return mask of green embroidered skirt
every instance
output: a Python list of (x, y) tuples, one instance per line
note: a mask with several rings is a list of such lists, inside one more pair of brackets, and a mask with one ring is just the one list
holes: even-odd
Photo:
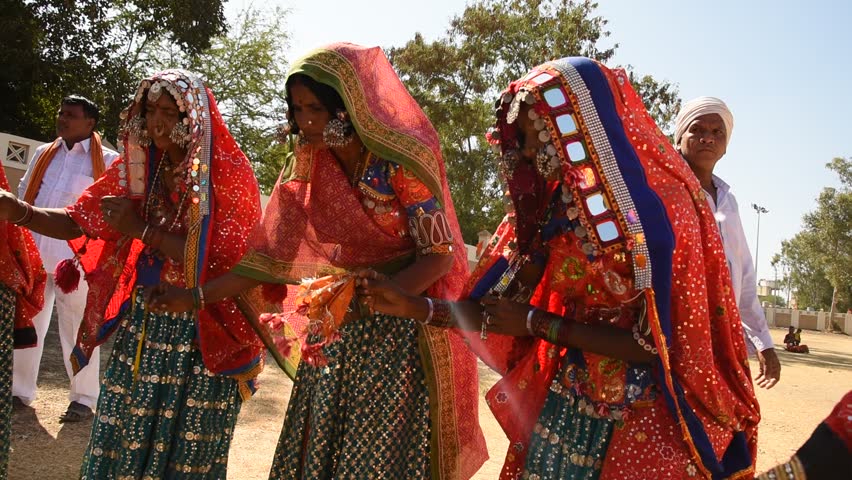
[(425, 375), (418, 349), (417, 329), (412, 320), (386, 316), (373, 316), (345, 324), (340, 331), (340, 339), (322, 349), (323, 358), (311, 365), (304, 357), (300, 365), (270, 474), (270, 479), (410, 479), (430, 478), (430, 422), (429, 399)]
[(14, 337), (13, 337), (17, 298), (16, 293), (4, 285), (0, 285), (0, 480), (5, 480), (7, 476), (8, 464), (11, 441), (12, 387), (12, 370)]
[[(205, 368), (197, 345), (195, 320), (190, 314), (170, 315), (157, 315), (144, 312), (141, 288), (132, 294), (133, 306), (118, 328), (114, 348), (104, 376), (90, 440), (81, 469), (81, 480), (160, 479), (226, 479), (229, 448), (241, 403), (237, 381), (214, 374)], [(138, 370), (134, 372), (138, 348)]]
[(606, 451), (614, 426), (614, 420), (596, 415), (590, 402), (572, 395), (567, 389), (560, 388), (557, 381), (549, 393), (532, 435), (526, 463), (522, 478), (532, 480), (559, 479), (571, 479), (596, 480), (599, 476)]

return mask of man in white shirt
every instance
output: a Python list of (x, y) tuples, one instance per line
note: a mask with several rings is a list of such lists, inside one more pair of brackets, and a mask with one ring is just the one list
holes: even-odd
[(699, 97), (684, 104), (676, 119), (675, 132), (675, 145), (695, 174), (703, 187), (708, 202), (715, 215), (731, 275), (733, 289), (741, 317), (749, 353), (756, 354), (760, 364), (760, 372), (755, 380), (760, 387), (770, 389), (779, 381), (781, 368), (757, 294), (756, 276), (739, 213), (737, 202), (728, 185), (713, 174), (714, 167), (725, 153), (733, 128), (733, 116), (724, 102), (714, 97)]
[[(101, 147), (100, 138), (95, 131), (99, 117), (99, 109), (94, 103), (83, 97), (73, 95), (63, 99), (57, 115), (57, 140), (49, 144), (41, 145), (36, 151), (19, 185), (19, 198), (28, 199), (36, 207), (61, 208), (75, 202), (79, 196), (118, 156), (117, 152)], [(74, 422), (89, 419), (96, 405), (99, 391), (99, 361), (92, 361), (76, 375), (73, 374), (70, 359), (84, 311), (88, 289), (85, 281), (81, 281), (77, 290), (66, 294), (56, 287), (53, 273), (57, 264), (73, 255), (66, 242), (33, 233), (48, 275), (44, 298), (44, 308), (33, 320), (39, 340), (35, 348), (14, 351), (13, 392), (16, 401), (28, 405), (36, 398), (37, 380), (44, 343), (55, 301), (57, 309), (59, 335), (65, 367), (70, 380), (69, 407), (60, 418), (60, 422)], [(92, 358), (99, 358), (97, 348)]]

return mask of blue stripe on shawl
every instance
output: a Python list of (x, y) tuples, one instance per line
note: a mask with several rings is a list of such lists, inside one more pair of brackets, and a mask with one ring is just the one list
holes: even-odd
[[(255, 357), (246, 364), (242, 366), (232, 369), (223, 371), (218, 373), (225, 376), (234, 376), (250, 370), (259, 364), (261, 360), (261, 355)], [(249, 385), (251, 388), (254, 385)]]
[[(672, 258), (675, 245), (675, 237), (664, 204), (648, 183), (644, 169), (625, 132), (616, 109), (608, 81), (596, 63), (584, 58), (565, 59), (577, 70), (589, 90), (622, 176), (636, 208), (643, 227), (649, 252), (652, 271), (652, 280), (660, 322), (667, 344), (671, 345), (672, 331), (671, 308), (672, 294)], [(662, 387), (668, 406), (674, 416), (676, 405), (680, 409), (703, 463), (715, 478), (723, 478), (750, 465), (750, 458), (743, 434), (735, 438), (722, 460), (726, 465), (720, 464), (702, 424), (684, 397), (684, 392), (677, 378), (672, 378), (676, 397), (672, 397), (671, 392)], [(658, 368), (661, 386), (665, 385), (662, 368)]]
[(655, 292), (657, 308), (664, 334), (668, 340), (672, 337), (671, 314), (672, 257), (675, 244), (675, 237), (663, 202), (647, 182), (645, 171), (624, 130), (613, 100), (609, 83), (596, 64), (586, 58), (572, 58), (567, 59), (578, 72), (589, 90), (617, 163), (621, 175), (635, 206), (643, 227), (650, 258), (652, 274), (652, 284)]
[[(116, 316), (104, 322), (99, 328), (96, 334), (96, 338), (98, 342), (103, 342), (107, 337), (111, 335), (119, 324), (119, 320), (123, 318), (130, 307), (131, 301), (129, 298), (121, 306)], [(88, 365), (90, 360), (84, 353), (80, 347), (75, 345), (70, 355), (76, 358), (79, 368), (81, 369)], [(135, 292), (131, 292), (132, 296)]]
[[(198, 253), (195, 267), (197, 287), (202, 285), (202, 275), (208, 258), (209, 250), (209, 238), (211, 234), (213, 212), (215, 212), (215, 200), (213, 180), (212, 181), (212, 173), (208, 178), (207, 192), (209, 209), (209, 213), (202, 218), (200, 232), (200, 236), (198, 240)], [(213, 150), (213, 145), (214, 141), (212, 131), (211, 134), (206, 140), (209, 144), (208, 149), (211, 153)], [(214, 168), (213, 163), (212, 152), (208, 169), (212, 170)]]
[(209, 251), (209, 247), (208, 240), (211, 233), (210, 230), (212, 222), (211, 221), (214, 203), (213, 199), (212, 188), (209, 194), (210, 201), (211, 213), (202, 218), (200, 236), (198, 240), (198, 256), (196, 260), (196, 278), (197, 286), (202, 284), (202, 273), (206, 264)]
[(509, 267), (509, 261), (501, 255), (495, 262), (475, 285), (469, 295), (469, 298), (477, 301), (484, 297), (499, 280)]

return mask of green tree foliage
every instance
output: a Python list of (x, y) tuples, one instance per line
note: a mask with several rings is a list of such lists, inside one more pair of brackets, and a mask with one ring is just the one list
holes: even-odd
[(817, 252), (820, 243), (815, 232), (803, 230), (790, 239), (782, 241), (782, 255), (789, 268), (787, 280), (791, 288), (795, 293), (796, 302), (800, 308), (812, 307), (816, 309), (825, 308), (831, 302), (832, 289), (825, 276)]
[(126, 39), (121, 43), (129, 47), (129, 53), (138, 53), (141, 57), (145, 46), (165, 38), (170, 42), (180, 47), (189, 54), (197, 54), (210, 46), (211, 38), (225, 34), (227, 29), (222, 0), (185, 0), (177, 2), (173, 0), (120, 0), (111, 2), (117, 14), (113, 19), (119, 31)]
[(2, 60), (4, 67), (0, 84), (0, 104), (2, 108), (0, 127), (5, 131), (47, 140), (53, 136), (55, 116), (60, 98), (71, 91), (92, 95), (94, 86), (101, 82), (97, 68), (112, 65), (110, 59), (112, 42), (108, 40), (99, 42), (94, 39), (107, 39), (110, 29), (104, 14), (110, 2), (94, 0), (76, 2), (56, 1), (38, 1), (28, 2), (3, 0), (0, 10), (0, 34), (3, 38)]
[(767, 304), (770, 306), (780, 307), (786, 304), (785, 300), (781, 296), (775, 295), (768, 295), (764, 296), (760, 295), (758, 297), (761, 305)]
[(795, 290), (800, 308), (809, 307), (831, 310), (833, 290), (837, 290), (835, 310), (844, 311), (852, 306), (852, 158), (835, 158), (825, 166), (839, 175), (841, 183), (840, 188), (826, 187), (819, 196), (816, 209), (803, 217), (804, 228), (791, 239), (782, 241), (781, 261), (790, 269), (786, 279)]
[(275, 142), (275, 129), (284, 119), (285, 83), (288, 66), (284, 54), (289, 41), (285, 23), (287, 11), (281, 8), (267, 11), (250, 8), (239, 14), (234, 24), (230, 26), (228, 34), (213, 38), (209, 47), (195, 54), (164, 44), (160, 45), (157, 68), (180, 66), (201, 74), (216, 97), (219, 108), (232, 134), (253, 164), (257, 178), (264, 193), (269, 193), (277, 178), (287, 153), (287, 146)]
[[(609, 35), (607, 20), (596, 14), (597, 3), (590, 1), (550, 0), (479, 0), (470, 3), (461, 14), (452, 18), (445, 35), (430, 43), (417, 34), (403, 46), (388, 49), (388, 55), (407, 87), (423, 108), (439, 132), (453, 197), (465, 240), (475, 244), (478, 230), (495, 228), (504, 214), (500, 198), (494, 155), (482, 139), (485, 131), (494, 122), (493, 103), (501, 89), (533, 67), (552, 59), (580, 55), (606, 62), (614, 55), (617, 45), (605, 48), (600, 45)], [(664, 128), (669, 126), (679, 105), (676, 87), (669, 83), (655, 81), (653, 77), (635, 75), (631, 70), (631, 78), (654, 116)]]
[(188, 52), (198, 52), (210, 47), (210, 38), (226, 31), (222, 0), (190, 0), (178, 2), (166, 0), (75, 0), (34, 0), (28, 1), (0, 0), (0, 37), (4, 45), (0, 57), (4, 68), (0, 74), (0, 130), (42, 140), (53, 138), (55, 115), (61, 97), (71, 93), (79, 93), (89, 97), (101, 106), (102, 118), (100, 128), (111, 141), (116, 139), (119, 111), (125, 107), (137, 80), (151, 67), (150, 46), (165, 39)]
[(39, 23), (32, 10), (22, 2), (10, 0), (0, 0), (0, 46), (0, 65), (4, 66), (0, 71), (0, 131), (22, 134), (40, 131), (37, 117), (32, 112), (41, 110), (38, 100), (35, 96), (36, 86), (35, 80), (42, 65), (37, 56), (33, 55), (43, 35), (39, 28)]

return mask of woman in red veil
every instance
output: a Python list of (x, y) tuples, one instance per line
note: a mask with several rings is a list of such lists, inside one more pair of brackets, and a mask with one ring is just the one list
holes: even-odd
[[(482, 332), (470, 338), (471, 347), (503, 377), (486, 395), (488, 404), (510, 441), (501, 479), (551, 479), (752, 478), (759, 413), (750, 378), (742, 330), (715, 221), (693, 174), (654, 123), (622, 70), (611, 70), (587, 58), (565, 58), (542, 64), (508, 86), (496, 104), (496, 126), (486, 137), (500, 154), (499, 175), (505, 180), (508, 214), (485, 250), (468, 284), (465, 301), (442, 307), (441, 322)], [(435, 321), (438, 302), (403, 295), (390, 283), (371, 279), (369, 273), (361, 290), (379, 311)]]
[[(89, 285), (86, 308), (71, 361), (76, 373), (92, 359), (92, 351), (115, 333), (114, 347), (104, 375), (91, 434), (81, 470), (81, 479), (130, 478), (226, 478), (230, 442), (242, 402), (252, 394), (255, 379), (261, 368), (262, 344), (232, 300), (211, 305), (200, 299), (171, 315), (153, 312), (145, 301), (144, 290), (162, 282), (190, 289), (231, 269), (247, 249), (247, 238), (260, 217), (259, 189), (249, 162), (230, 135), (211, 92), (195, 74), (181, 70), (165, 70), (142, 80), (129, 107), (122, 114), (120, 137), (125, 147), (122, 156), (72, 205), (64, 209), (35, 208), (7, 193), (0, 194), (0, 218), (20, 218), (29, 229), (56, 238), (68, 239)], [(59, 288), (75, 288), (76, 280), (68, 275), (78, 270), (67, 260), (60, 263), (55, 276)]]
[[(30, 232), (9, 222), (0, 222), (0, 478), (6, 478), (11, 441), (12, 389), (12, 376), (13, 348), (29, 348), (35, 346), (37, 339), (32, 319), (42, 308), (46, 276), (39, 253)], [(0, 165), (0, 191), (10, 191), (4, 168)]]
[[(412, 294), (453, 300), (461, 293), (467, 273), (466, 252), (451, 200), (437, 134), (426, 116), (402, 84), (380, 48), (367, 48), (350, 44), (333, 44), (315, 51), (294, 63), (287, 81), (288, 121), (297, 143), (277, 183), (261, 223), (250, 240), (251, 248), (231, 273), (202, 286), (207, 303), (230, 297), (247, 288), (264, 282), (267, 300), (276, 297), (272, 285), (297, 284), (307, 278), (335, 274), (330, 284), (340, 291), (318, 293), (298, 312), (294, 306), (307, 295), (289, 294), (282, 316), (299, 331), (304, 331), (301, 364), (289, 370), (296, 380), (269, 478), (402, 478), (469, 479), (486, 459), (485, 443), (478, 422), (477, 362), (460, 337), (448, 330), (402, 318), (364, 312), (356, 301), (340, 303), (339, 298), (354, 299), (354, 272), (370, 267), (391, 277), (399, 287)], [(151, 300), (163, 310), (179, 310), (193, 298), (187, 291), (164, 290)], [(319, 326), (317, 312), (338, 318), (341, 324)]]

